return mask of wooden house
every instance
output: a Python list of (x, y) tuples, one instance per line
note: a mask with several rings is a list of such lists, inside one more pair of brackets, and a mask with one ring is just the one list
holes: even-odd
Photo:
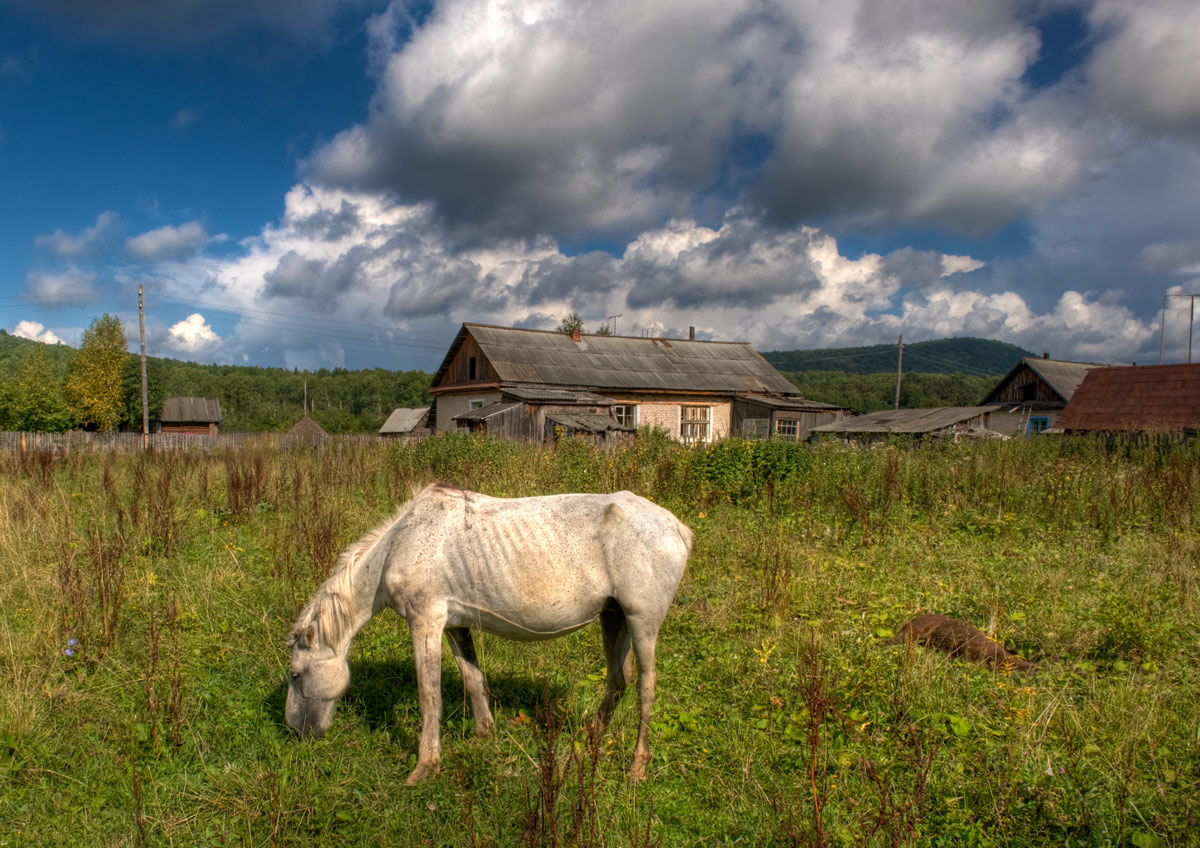
[(219, 399), (215, 398), (181, 397), (169, 397), (164, 400), (160, 420), (162, 433), (171, 434), (204, 435), (217, 435), (222, 416)]
[(1144, 433), (1192, 436), (1200, 429), (1200, 364), (1174, 364), (1168, 365), (1097, 368), (1089, 371), (1058, 420), (1058, 427), (1067, 432)]
[(1055, 426), (1057, 418), (1065, 408), (1089, 371), (1106, 366), (1099, 363), (1065, 361), (1049, 359), (1048, 353), (1040, 357), (1025, 357), (1004, 377), (980, 403), (988, 405), (1000, 405), (1004, 407), (991, 416), (991, 428), (1006, 435), (1035, 435)]
[[(734, 405), (746, 398), (799, 399), (797, 389), (746, 343), (572, 334), (464, 323), (433, 379), (431, 393), (435, 398), (429, 425), (434, 432), (467, 430), (534, 442), (580, 432), (605, 440), (646, 426), (663, 429), (676, 440), (706, 441), (737, 433), (738, 424), (749, 415)], [(778, 409), (760, 410), (756, 415), (774, 422)], [(814, 406), (807, 411), (836, 418), (836, 407), (820, 413)]]
[(816, 427), (812, 431), (813, 436), (830, 435), (848, 441), (869, 443), (891, 435), (907, 435), (917, 437), (985, 438), (1002, 436), (990, 428), (991, 416), (1003, 407), (993, 405), (987, 406), (883, 410)]
[(415, 408), (395, 408), (377, 433), (386, 438), (400, 438), (428, 434), (427, 422), (430, 407), (419, 407)]

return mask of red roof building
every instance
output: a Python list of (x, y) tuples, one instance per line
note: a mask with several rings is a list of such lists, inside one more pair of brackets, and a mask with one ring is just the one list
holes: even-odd
[(1057, 427), (1067, 431), (1181, 431), (1185, 429), (1200, 429), (1200, 364), (1176, 364), (1170, 365), (1097, 368), (1089, 370), (1056, 423)]

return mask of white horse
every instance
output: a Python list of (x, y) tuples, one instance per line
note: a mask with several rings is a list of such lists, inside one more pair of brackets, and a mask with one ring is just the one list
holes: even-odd
[(349, 686), (348, 648), (355, 634), (386, 605), (408, 620), (412, 638), (422, 721), (418, 761), (406, 782), (409, 786), (438, 770), (440, 757), (441, 679), (441, 636), (446, 632), (474, 712), (476, 736), (489, 736), (495, 726), (470, 633), (471, 628), (524, 642), (566, 635), (600, 618), (607, 666), (606, 693), (597, 713), (597, 729), (605, 730), (632, 674), (631, 642), (637, 660), (640, 722), (630, 777), (640, 782), (650, 757), (648, 731), (655, 690), (655, 649), (657, 636), (675, 594), (692, 546), (693, 532), (667, 510), (629, 492), (499, 499), (436, 483), (417, 493), (396, 515), (340, 554), (336, 570), (300, 614), (293, 632), (285, 719), (292, 729), (318, 737), (326, 733), (336, 702)]

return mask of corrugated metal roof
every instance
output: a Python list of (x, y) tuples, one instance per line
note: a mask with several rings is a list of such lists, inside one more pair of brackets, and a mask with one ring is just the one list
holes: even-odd
[(457, 421), (482, 421), (496, 415), (524, 405), (524, 401), (499, 401), (454, 416), (452, 420)]
[(813, 432), (838, 433), (929, 433), (959, 425), (972, 419), (1003, 408), (994, 406), (954, 407), (890, 410), (880, 411), (813, 428)]
[(504, 395), (528, 402), (545, 403), (587, 405), (612, 405), (612, 400), (590, 392), (559, 389), (551, 389), (538, 386), (515, 386), (506, 384), (501, 386), (501, 390)]
[(417, 408), (395, 408), (378, 432), (384, 435), (409, 433), (415, 428), (419, 427), (429, 411), (429, 407), (421, 407)]
[(1055, 423), (1055, 427), (1067, 430), (1096, 430), (1115, 431), (1200, 428), (1200, 364), (1176, 364), (1172, 365), (1098, 368), (1089, 371), (1069, 403)]
[(741, 399), (751, 403), (774, 409), (800, 411), (810, 410), (815, 411), (830, 411), (847, 410), (848, 407), (840, 406), (801, 398), (781, 397), (748, 396)]
[(627, 389), (669, 391), (742, 392), (771, 392), (795, 396), (798, 390), (746, 343), (586, 335), (577, 343), (561, 332), (506, 328), (466, 322), (433, 381), (436, 387), (468, 332), (474, 338), (502, 382), (611, 390)]
[(546, 414), (546, 418), (553, 423), (559, 424), (572, 430), (596, 433), (602, 433), (610, 431), (621, 431), (634, 432), (634, 428), (627, 427), (619, 423), (612, 416), (595, 413), (566, 413), (557, 411)]
[(219, 400), (215, 398), (183, 397), (171, 397), (164, 400), (162, 410), (161, 421), (165, 423), (185, 423), (192, 422), (219, 423), (222, 418)]

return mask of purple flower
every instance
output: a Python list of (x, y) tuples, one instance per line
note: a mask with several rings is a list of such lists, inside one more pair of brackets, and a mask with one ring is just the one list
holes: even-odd
[(68, 642), (68, 647), (72, 647), (76, 645), (76, 640), (74, 639), (69, 639)]
[(69, 656), (73, 656), (75, 652), (71, 649), (67, 648), (64, 652), (66, 656), (71, 657)]

